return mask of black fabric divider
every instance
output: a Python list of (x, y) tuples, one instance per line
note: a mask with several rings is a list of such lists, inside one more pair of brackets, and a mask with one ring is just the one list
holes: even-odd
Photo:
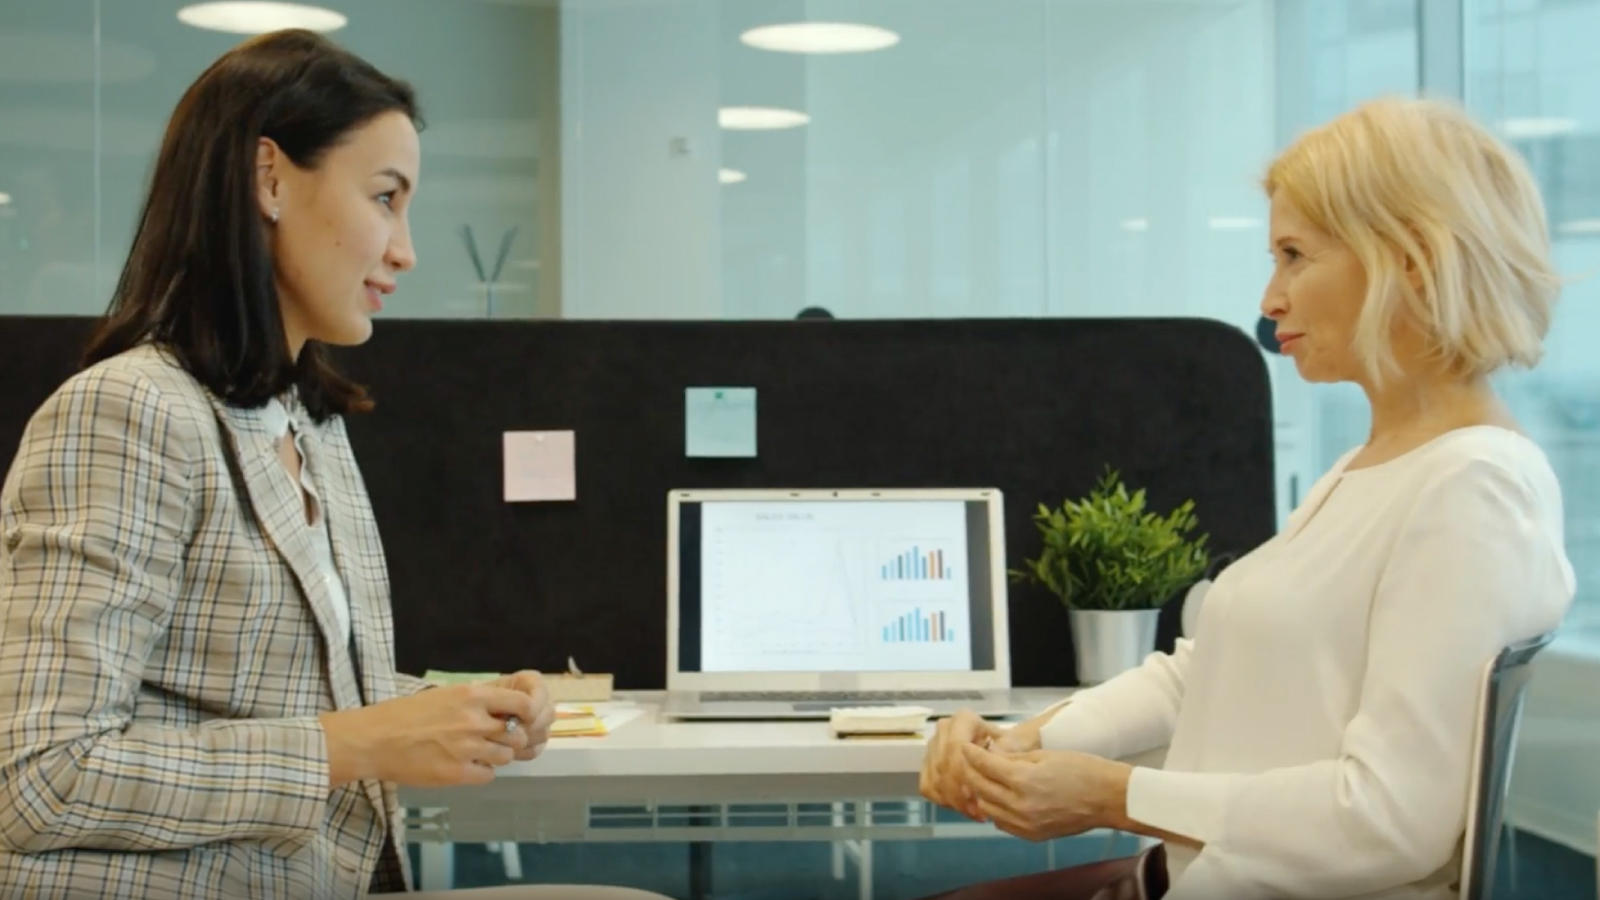
[[(489, 321), (380, 321), (371, 343), (339, 353), (346, 370), (370, 387), (378, 406), (349, 423), (387, 549), (393, 584), (399, 664), (405, 671), (562, 669), (570, 654), (588, 671), (614, 671), (620, 688), (660, 688), (665, 678), (665, 495), (673, 488), (994, 486), (1005, 492), (1008, 567), (1037, 552), (1032, 510), (1086, 492), (1109, 463), (1162, 510), (1191, 497), (1217, 554), (1240, 554), (1270, 537), (1275, 526), (1270, 388), (1261, 352), (1248, 334), (1210, 320), (992, 320), (711, 322)], [(0, 318), (4, 387), (0, 391), (0, 461), (8, 466), (29, 414), (72, 370), (90, 323), (86, 318)], [(577, 500), (509, 505), (503, 501), (502, 436), (507, 430), (575, 430)], [(1066, 612), (1036, 586), (1011, 585), (1013, 679), (1020, 686), (1073, 684), (1074, 663)], [(684, 388), (694, 386), (756, 387), (759, 455), (752, 459), (687, 459), (684, 447)], [(1163, 611), (1159, 644), (1169, 649), (1178, 631), (1178, 604)]]

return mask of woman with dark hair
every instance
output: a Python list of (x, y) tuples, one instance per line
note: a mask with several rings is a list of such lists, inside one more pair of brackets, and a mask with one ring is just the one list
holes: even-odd
[[(397, 276), (415, 266), (406, 213), (419, 177), (418, 111), (412, 90), (316, 34), (292, 30), (250, 39), (218, 60), (184, 93), (165, 134), (130, 254), (107, 315), (88, 348), (85, 368), (44, 403), (30, 422), (0, 496), (0, 882), (33, 898), (350, 897), (409, 886), (396, 786), (487, 783), (501, 764), (538, 755), (548, 738), (554, 710), (536, 672), (522, 672), (483, 684), (433, 688), (394, 670), (388, 582), (381, 541), (342, 418), (371, 406), (361, 389), (333, 371), (321, 347), (362, 343)], [(525, 888), (519, 897), (652, 897), (621, 889)]]

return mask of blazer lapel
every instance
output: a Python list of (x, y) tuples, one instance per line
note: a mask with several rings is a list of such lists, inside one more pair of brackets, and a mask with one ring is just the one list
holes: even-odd
[[(349, 649), (356, 654), (360, 691), (366, 703), (376, 703), (394, 697), (393, 663), (387, 650), (387, 624), (377, 604), (381, 598), (376, 596), (368, 556), (377, 555), (378, 575), (383, 576), (381, 549), (374, 550), (361, 538), (354, 514), (366, 500), (351, 489), (346, 471), (347, 461), (338, 459), (323, 442), (320, 430), (302, 425), (302, 441), (307, 458), (304, 463), (310, 466), (324, 499), (323, 510), (331, 537), (335, 562), (343, 582), (350, 609), (352, 639)], [(363, 786), (381, 821), (390, 823), (388, 785), (370, 781)], [(404, 844), (397, 842), (397, 849), (404, 857)]]
[(264, 411), (235, 408), (212, 396), (211, 402), (232, 444), (236, 463), (252, 509), (267, 539), (290, 568), (322, 634), (329, 662), (329, 677), (337, 709), (345, 709), (361, 705), (348, 651), (326, 586), (316, 564), (316, 556), (305, 522), (304, 498), (277, 456), (277, 435), (271, 434)]
[(388, 599), (378, 590), (387, 584), (381, 552), (374, 535), (366, 535), (356, 520), (355, 512), (366, 502), (364, 496), (351, 488), (347, 462), (338, 458), (325, 443), (317, 428), (305, 428), (303, 440), (308, 460), (325, 500), (324, 509), (331, 538), (335, 563), (340, 572), (350, 608), (353, 638), (352, 647), (359, 659), (360, 687), (366, 702), (373, 703), (394, 697), (393, 663), (387, 648), (388, 621), (383, 614)]

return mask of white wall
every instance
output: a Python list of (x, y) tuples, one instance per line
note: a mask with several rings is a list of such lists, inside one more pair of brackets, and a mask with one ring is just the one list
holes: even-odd
[(1083, 17), (1052, 16), (1056, 46), (1051, 82), (1051, 313), (1062, 315), (1188, 315), (1215, 318), (1252, 329), (1267, 274), (1265, 207), (1258, 180), (1274, 152), (1271, 4), (1163, 6), (1159, 14), (1095, 6)]
[(561, 6), (563, 315), (572, 318), (713, 318), (721, 316), (717, 108), (719, 77), (717, 46), (719, 4), (714, 0), (655, 0), (651, 2), (567, 2)]
[[(1043, 2), (978, 4), (949, 0), (858, 0), (811, 0), (807, 10), (814, 19), (860, 21), (896, 30), (902, 42), (889, 50), (852, 57), (820, 57), (806, 64), (807, 99), (814, 119), (787, 165), (807, 173), (793, 209), (804, 210), (806, 304), (824, 306), (844, 317), (1040, 315), (1046, 308), (1044, 136), (1049, 126), (1044, 96), (1048, 47)], [(752, 179), (727, 195), (730, 207), (770, 206), (772, 189)], [(742, 237), (749, 254), (789, 254), (778, 233)], [(781, 308), (746, 306), (746, 315), (794, 315), (793, 303)], [(759, 177), (772, 180), (783, 169), (773, 166)]]

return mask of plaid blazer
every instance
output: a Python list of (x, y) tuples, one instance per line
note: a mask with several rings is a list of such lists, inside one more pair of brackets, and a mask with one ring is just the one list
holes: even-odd
[(305, 464), (317, 480), (351, 611), (353, 640), (343, 641), (305, 519), (301, 491), (280, 463), (264, 411), (230, 408), (156, 347), (144, 345), (73, 376), (33, 415), (0, 497), (0, 898), (351, 898), (372, 890), (405, 890), (409, 881), (395, 785), (364, 781), (330, 792), (326, 748), (317, 713), (372, 703), (422, 688), (420, 680), (394, 672), (389, 587), (379, 532), (341, 419), (313, 427), (296, 402), (286, 404), (305, 436)]

